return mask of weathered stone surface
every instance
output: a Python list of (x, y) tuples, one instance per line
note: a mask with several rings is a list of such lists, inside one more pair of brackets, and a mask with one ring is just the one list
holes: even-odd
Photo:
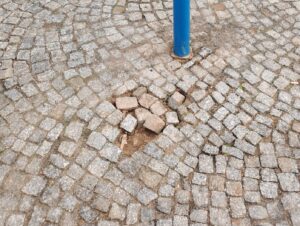
[(151, 190), (147, 188), (142, 188), (144, 189), (141, 189), (138, 193), (137, 197), (140, 202), (145, 205), (147, 205), (152, 201), (154, 200), (159, 196)]
[(14, 226), (23, 225), (25, 220), (25, 216), (21, 214), (16, 214), (12, 215), (7, 219), (6, 224), (8, 226)]
[(127, 208), (127, 213), (126, 224), (133, 224), (137, 223), (139, 219), (139, 215), (141, 207), (141, 204), (134, 203), (130, 203)]
[(115, 221), (100, 220), (97, 225), (98, 226), (120, 226), (119, 222)]
[(262, 194), (263, 197), (268, 198), (276, 198), (278, 195), (278, 187), (277, 183), (267, 182), (261, 182), (260, 185), (260, 190)]
[(105, 101), (98, 105), (98, 107), (96, 109), (97, 114), (102, 118), (105, 118), (115, 111), (116, 109), (110, 102), (106, 101)]
[(176, 215), (175, 217), (174, 215), (173, 222), (173, 226), (188, 226), (188, 218), (184, 216), (182, 216)]
[(204, 154), (199, 156), (199, 172), (206, 173), (212, 173), (214, 172), (214, 168), (213, 159), (211, 156), (205, 155)]
[(223, 209), (215, 208), (210, 208), (210, 223), (213, 225), (220, 225), (218, 226), (225, 225), (231, 225), (231, 222), (228, 211)]
[(234, 196), (242, 196), (243, 192), (242, 184), (240, 182), (228, 181), (226, 184), (226, 191), (229, 195)]
[(181, 93), (177, 92), (175, 92), (168, 100), (168, 104), (172, 109), (176, 110), (183, 102), (185, 98)]
[(88, 138), (87, 143), (90, 146), (98, 150), (102, 150), (101, 149), (106, 142), (106, 139), (101, 133), (97, 132), (92, 132)]
[(232, 211), (232, 215), (235, 219), (236, 218), (244, 217), (246, 213), (246, 209), (243, 198), (239, 198), (234, 197), (230, 198), (230, 207)]
[(299, 171), (298, 172), (298, 167), (296, 161), (296, 160), (289, 158), (279, 158), (278, 160), (279, 166), (282, 172), (289, 173), (298, 173)]
[(267, 218), (268, 216), (267, 210), (263, 206), (255, 205), (254, 206), (250, 206), (249, 209), (249, 214), (251, 218), (260, 220), (263, 219)]
[(155, 188), (160, 182), (162, 178), (163, 177), (159, 174), (155, 172), (151, 171), (142, 171), (140, 174), (140, 178), (145, 184), (146, 185), (151, 188)]
[(45, 187), (47, 182), (43, 177), (39, 176), (35, 176), (23, 187), (22, 191), (27, 194), (30, 195), (36, 196), (40, 194)]
[(172, 141), (177, 142), (175, 143), (182, 141), (184, 139), (184, 135), (175, 127), (173, 125), (169, 125), (163, 130), (163, 134), (164, 134), (169, 137)]
[(126, 216), (126, 212), (125, 208), (122, 207), (115, 203), (113, 203), (109, 213), (109, 218), (113, 219), (114, 220), (120, 220), (120, 221), (124, 220)]
[(176, 112), (168, 112), (164, 115), (166, 115), (166, 122), (169, 124), (178, 124), (179, 122), (178, 116)]
[(281, 173), (277, 175), (279, 180), (280, 185), (283, 191), (298, 191), (300, 190), (300, 186), (298, 178), (294, 175), (296, 174), (288, 173)]
[(99, 211), (104, 212), (106, 213), (109, 210), (111, 202), (110, 200), (106, 198), (101, 196), (97, 196), (94, 200), (92, 204), (92, 207), (99, 210)]
[(165, 125), (165, 122), (159, 117), (155, 115), (151, 114), (151, 115), (147, 117), (144, 124), (142, 125), (146, 128), (158, 134), (163, 129)]
[(90, 223), (94, 221), (97, 217), (98, 216), (97, 212), (93, 210), (89, 207), (88, 206), (84, 206), (80, 208), (80, 215), (85, 221)]
[[(213, 191), (211, 196), (212, 204), (213, 207), (225, 208), (229, 205), (227, 203), (228, 201), (228, 200), (226, 196), (225, 192), (217, 191)], [(221, 190), (223, 190), (222, 188)]]
[(77, 147), (75, 143), (73, 142), (63, 141), (60, 145), (58, 149), (58, 151), (65, 155), (65, 156), (69, 156), (69, 157), (73, 155)]
[(155, 103), (151, 105), (150, 109), (153, 114), (160, 116), (164, 114), (167, 110), (167, 109), (160, 101), (156, 101)]
[(196, 209), (192, 210), (192, 211), (190, 215), (190, 219), (195, 222), (204, 223), (208, 222), (207, 221), (208, 215), (207, 210), (199, 209)]
[(139, 97), (139, 101), (138, 99), (140, 105), (145, 108), (150, 109), (151, 106), (156, 102), (157, 98), (151, 95), (152, 94), (145, 93), (140, 96), (142, 97)]
[(236, 148), (227, 146), (225, 145), (223, 145), (222, 148), (222, 152), (226, 154), (231, 155), (237, 158), (242, 159), (243, 159), (243, 152)]
[(82, 123), (78, 122), (72, 122), (66, 127), (65, 134), (66, 136), (76, 141), (78, 141), (80, 138), (82, 133), (83, 127), (84, 125)]
[(130, 133), (132, 133), (136, 127), (137, 125), (137, 119), (130, 114), (128, 114), (122, 122), (121, 121), (120, 127), (124, 129), (126, 131)]
[[(108, 139), (108, 141), (113, 142), (116, 140), (120, 133), (120, 130), (116, 127), (112, 126), (108, 124), (104, 126), (101, 132), (101, 136), (104, 135), (104, 137)], [(103, 139), (102, 138), (98, 138), (99, 140), (98, 139), (99, 144), (98, 142), (99, 147), (101, 146), (100, 143), (101, 142), (103, 142)]]
[(162, 197), (157, 199), (157, 209), (161, 212), (166, 214), (170, 214), (174, 205), (173, 200), (169, 198), (164, 198)]
[(142, 108), (139, 108), (135, 109), (135, 115), (138, 121), (138, 123), (144, 123), (145, 121), (148, 116), (152, 115), (152, 113), (146, 109)]
[(211, 175), (209, 178), (209, 187), (211, 190), (218, 191), (224, 191), (225, 189), (225, 178), (221, 176), (215, 175)]
[(116, 107), (121, 110), (131, 110), (138, 107), (138, 105), (137, 98), (135, 97), (119, 97), (117, 98), (116, 99)]
[[(297, 209), (292, 211), (291, 212), (291, 220), (293, 224), (293, 225), (297, 225), (300, 224), (300, 216), (299, 218), (300, 213), (299, 209)], [(299, 42), (298, 45), (300, 45), (300, 41), (297, 42)]]
[(0, 80), (8, 79), (9, 78), (13, 76), (13, 73), (12, 68), (7, 68), (9, 69), (0, 69)]
[(108, 162), (97, 157), (91, 162), (91, 163), (88, 168), (89, 172), (97, 177), (102, 177), (106, 171), (107, 171), (109, 166), (109, 162)]
[(100, 156), (108, 160), (113, 162), (117, 162), (122, 151), (121, 150), (121, 149), (114, 145), (108, 144), (109, 145), (105, 145), (99, 153), (100, 153)]

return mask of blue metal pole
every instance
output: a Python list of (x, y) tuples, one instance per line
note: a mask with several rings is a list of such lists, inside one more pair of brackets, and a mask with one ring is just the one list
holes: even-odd
[(173, 26), (174, 40), (174, 46), (173, 50), (175, 55), (179, 57), (186, 57), (190, 55), (190, 4), (190, 0), (173, 0), (173, 18), (174, 22)]

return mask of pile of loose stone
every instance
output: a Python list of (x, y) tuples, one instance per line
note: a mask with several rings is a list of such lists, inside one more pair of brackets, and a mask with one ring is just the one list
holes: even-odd
[(138, 126), (142, 126), (147, 129), (157, 134), (161, 132), (165, 126), (170, 124), (175, 125), (180, 123), (176, 110), (184, 101), (186, 97), (177, 91), (171, 96), (169, 98), (167, 103), (163, 100), (147, 92), (147, 89), (144, 87), (139, 87), (134, 91), (132, 95), (124, 96), (116, 98), (116, 107), (127, 114), (120, 124), (120, 127), (130, 134), (132, 134)]

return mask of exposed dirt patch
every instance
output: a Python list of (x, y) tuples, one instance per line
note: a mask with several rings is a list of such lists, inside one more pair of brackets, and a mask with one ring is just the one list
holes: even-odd
[[(136, 89), (129, 91), (123, 93), (119, 95), (113, 95), (109, 100), (111, 104), (112, 104), (123, 113), (123, 118), (121, 122), (117, 125), (120, 129), (121, 133), (115, 143), (122, 151), (123, 155), (130, 156), (158, 137), (161, 132), (168, 125), (167, 118), (167, 113), (176, 112), (179, 122), (172, 122), (172, 116), (168, 116), (169, 118), (169, 124), (175, 123), (173, 124), (176, 125), (180, 123), (180, 119), (179, 114), (176, 110), (170, 108), (167, 102), (168, 98), (163, 99), (156, 97), (153, 93), (149, 92), (145, 87), (137, 87)], [(137, 98), (137, 105), (133, 109), (119, 106), (120, 104), (116, 104), (118, 98), (125, 98), (123, 97), (133, 98)], [(133, 130), (128, 130), (128, 126), (122, 127), (122, 123), (129, 114), (137, 120)], [(154, 102), (147, 106), (146, 107), (145, 101), (152, 101), (150, 97), (150, 99), (143, 99), (143, 94), (147, 94), (155, 98)], [(148, 123), (146, 123), (149, 115), (152, 116), (157, 116), (153, 121), (149, 122), (149, 117), (148, 119)], [(183, 91), (176, 89), (179, 93), (186, 97)], [(142, 112), (136, 110), (145, 110), (146, 112)], [(171, 94), (168, 96), (172, 96), (175, 92), (175, 91)], [(127, 100), (119, 100), (119, 102), (126, 101)], [(157, 119), (159, 122), (163, 121), (163, 123), (157, 123)], [(127, 104), (131, 104), (129, 100)], [(140, 90), (140, 88), (145, 88), (145, 89)], [(172, 147), (170, 151), (174, 150)], [(150, 114), (147, 116), (147, 112)]]
[(130, 156), (141, 148), (143, 147), (151, 141), (155, 139), (158, 135), (142, 127), (141, 128), (137, 128), (133, 134), (128, 134), (123, 132), (120, 136), (118, 142), (117, 140), (117, 144), (122, 150), (124, 155)]

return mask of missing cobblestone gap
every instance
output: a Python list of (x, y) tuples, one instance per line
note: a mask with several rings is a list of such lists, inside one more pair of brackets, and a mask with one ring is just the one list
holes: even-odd
[[(124, 116), (119, 125), (123, 132), (117, 141), (118, 146), (122, 149), (124, 154), (130, 155), (137, 151), (151, 141), (168, 125), (178, 125), (180, 122), (176, 109), (182, 104), (185, 98), (181, 93), (177, 91), (168, 98), (168, 100), (158, 98), (151, 93), (144, 87), (138, 87), (135, 91), (125, 93), (121, 96), (113, 98), (113, 102), (116, 107)], [(149, 69), (149, 73), (154, 73), (153, 69)]]

